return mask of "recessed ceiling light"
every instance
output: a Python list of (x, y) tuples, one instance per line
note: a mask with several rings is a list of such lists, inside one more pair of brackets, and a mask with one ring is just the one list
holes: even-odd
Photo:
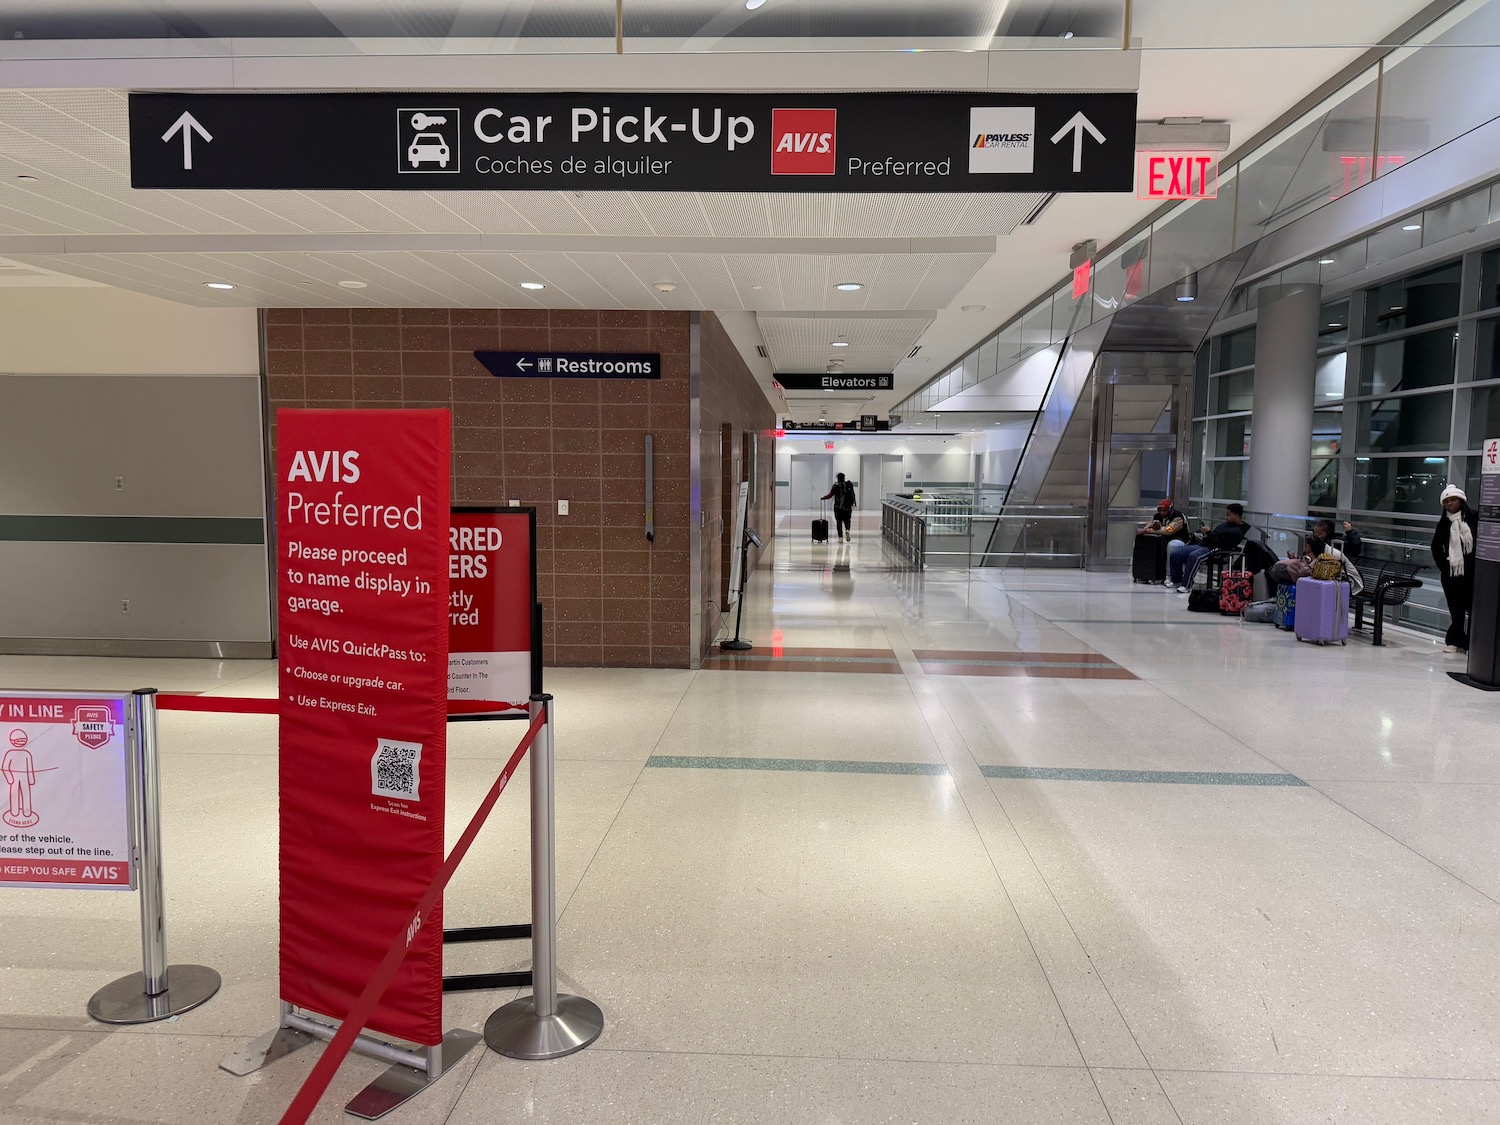
[(763, 286), (759, 285), (752, 285), (751, 288), (752, 291), (758, 292), (763, 290)]
[(28, 174), (19, 174), (15, 177), (17, 181), (30, 182), (36, 182), (38, 177)]
[(231, 290), (235, 288), (233, 284), (225, 282), (205, 282), (205, 286), (212, 289), (221, 290)]
[(970, 304), (961, 306), (962, 311), (972, 313), (985, 311), (986, 306), (982, 304)]
[(766, 0), (746, 0), (745, 4), (745, 8), (752, 11), (756, 10), (763, 6), (766, 2)]
[(674, 292), (678, 287), (675, 283), (667, 282), (655, 283), (654, 287), (657, 291), (665, 294)]
[(519, 283), (521, 288), (528, 290), (541, 290), (546, 287), (543, 283), (532, 281), (524, 281)]
[(844, 340), (837, 340), (832, 343), (831, 347), (842, 348), (846, 348), (850, 346), (848, 342)]
[(1413, 223), (1401, 226), (1403, 231), (1417, 231), (1421, 229), (1421, 223)]
[(1063, 33), (1061, 38), (1068, 39), (1072, 39), (1075, 33), (1070, 30)]
[(1333, 328), (1340, 328), (1344, 326), (1340, 323), (1329, 323), (1326, 327)]
[(345, 279), (338, 282), (339, 287), (353, 290), (362, 289), (368, 287), (368, 283), (359, 280), (351, 279)]
[(844, 282), (835, 284), (835, 289), (845, 292), (853, 292), (861, 290), (864, 286), (863, 283), (853, 282)]

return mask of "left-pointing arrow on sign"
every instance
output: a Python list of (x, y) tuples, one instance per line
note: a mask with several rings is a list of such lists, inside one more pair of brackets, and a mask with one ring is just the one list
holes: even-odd
[(212, 136), (189, 112), (185, 111), (162, 137), (163, 142), (169, 141), (176, 133), (181, 132), (183, 144), (183, 170), (191, 170), (193, 166), (192, 159), (192, 134), (195, 130), (205, 142), (212, 142)]
[(533, 364), (525, 358), (516, 360), (515, 365), (518, 369), (524, 371), (529, 369)]

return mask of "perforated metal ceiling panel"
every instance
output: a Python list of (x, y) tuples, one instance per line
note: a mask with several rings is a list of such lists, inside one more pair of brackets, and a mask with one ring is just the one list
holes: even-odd
[[(839, 362), (847, 373), (889, 373), (907, 355), (917, 338), (930, 322), (930, 318), (816, 318), (760, 313), (758, 320), (774, 369), (779, 372), (819, 373), (825, 371), (831, 361)], [(845, 339), (851, 346), (835, 349), (833, 342)]]

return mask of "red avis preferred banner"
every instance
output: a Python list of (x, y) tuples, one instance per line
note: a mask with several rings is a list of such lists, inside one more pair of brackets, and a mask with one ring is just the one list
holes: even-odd
[[(280, 686), (280, 963), (282, 1000), (327, 1016), (342, 1019), (376, 968), (394, 935), (411, 924), (414, 906), (439, 872), (444, 850), (448, 596), (448, 528), (451, 428), (447, 410), (396, 411), (280, 410), (277, 417), (277, 525)], [(408, 956), (368, 1027), (419, 1044), (441, 1042), (442, 928), (440, 908), (411, 938)]]
[(528, 508), (461, 508), (451, 511), (449, 535), (449, 711), (453, 715), (514, 714), (505, 704), (524, 708), (531, 694), (541, 686), (533, 682), (533, 611), (536, 599), (535, 511)]

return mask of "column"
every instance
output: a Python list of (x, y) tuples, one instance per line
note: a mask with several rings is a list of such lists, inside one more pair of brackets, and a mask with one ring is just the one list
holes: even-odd
[(1249, 510), (1259, 513), (1304, 515), (1308, 507), (1317, 348), (1321, 291), (1318, 285), (1297, 284), (1261, 288), (1258, 297), (1259, 310), (1254, 371), (1251, 450), (1249, 466)]

